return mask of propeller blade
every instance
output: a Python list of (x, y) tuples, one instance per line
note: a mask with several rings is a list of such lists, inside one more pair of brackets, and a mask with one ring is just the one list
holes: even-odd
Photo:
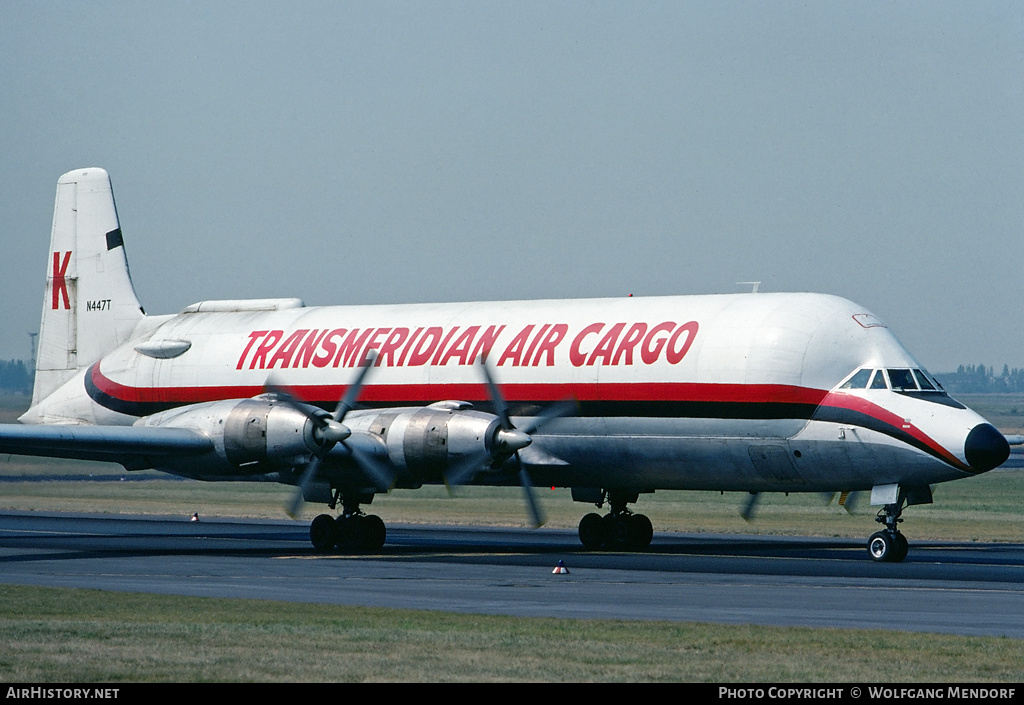
[(454, 487), (467, 483), (478, 473), (489, 466), (495, 470), (513, 456), (519, 468), (519, 475), (524, 497), (534, 528), (543, 525), (546, 520), (536, 496), (528, 473), (518, 453), (533, 442), (532, 434), (554, 419), (569, 414), (577, 408), (574, 400), (566, 400), (552, 404), (545, 408), (522, 429), (518, 429), (512, 424), (506, 402), (485, 359), (481, 358), (480, 365), (493, 409), (499, 420), (499, 429), (494, 438), (492, 451), (471, 456), (460, 462), (443, 476), (450, 495)]
[(449, 495), (454, 495), (454, 488), (466, 484), (473, 479), (477, 473), (483, 470), (489, 462), (492, 456), (486, 450), (480, 453), (471, 455), (464, 459), (454, 466), (450, 468), (448, 472), (444, 474), (444, 482), (448, 491)]
[(314, 425), (322, 443), (320, 449), (309, 458), (294, 495), (285, 509), (289, 516), (296, 517), (303, 503), (307, 489), (314, 479), (320, 464), (333, 447), (339, 443), (345, 445), (360, 468), (376, 485), (379, 489), (390, 490), (395, 482), (394, 474), (373, 456), (345, 443), (352, 435), (352, 431), (341, 422), (354, 407), (368, 374), (376, 359), (376, 351), (370, 350), (360, 365), (356, 377), (349, 386), (332, 415), (328, 417), (314, 413), (313, 409), (299, 401), (288, 388), (269, 377), (264, 386), (265, 391), (274, 394), (280, 401), (305, 415)]
[[(499, 431), (495, 438), (499, 445), (503, 442), (510, 454), (529, 444), (530, 440), (515, 430), (508, 415), (507, 406), (498, 386), (495, 382), (485, 358), (481, 357), (480, 365), (489, 397), (499, 421)], [(501, 459), (498, 450), (491, 452), (485, 450), (481, 453), (469, 456), (454, 466), (443, 476), (444, 482), (450, 496), (454, 496), (454, 488), (466, 484), (479, 472), (485, 469), (487, 465)]]
[(755, 492), (751, 492), (748, 497), (743, 506), (740, 513), (742, 518), (746, 521), (751, 521), (754, 516), (757, 504), (759, 500), (759, 494)]
[(521, 430), (528, 435), (531, 435), (540, 429), (554, 419), (566, 416), (578, 410), (578, 403), (572, 399), (564, 399), (548, 406), (541, 410), (540, 414), (533, 418), (529, 424)]
[(507, 430), (514, 428), (511, 423), (508, 413), (507, 406), (498, 386), (495, 382), (488, 364), (485, 360), (481, 359), (481, 368), (483, 372), (490, 399), (495, 408), (495, 412), (502, 424), (502, 428)]
[(529, 475), (520, 461), (520, 481), (523, 491), (525, 500), (529, 510), (532, 522), (533, 528), (538, 528), (546, 522), (546, 517), (545, 517), (537, 499)]
[(263, 387), (263, 393), (273, 393), (294, 404), (298, 403), (296, 397), (286, 385), (279, 381), (279, 376), (276, 371), (272, 371), (265, 380)]
[(312, 407), (299, 400), (297, 396), (286, 386), (277, 381), (275, 377), (271, 374), (266, 380), (263, 387), (264, 393), (273, 394), (279, 402), (305, 415), (319, 426), (323, 425), (324, 419), (315, 415), (313, 412)]
[(319, 456), (314, 455), (308, 462), (295, 492), (286, 509), (287, 514), (294, 519), (298, 517), (299, 511), (304, 502), (305, 491), (314, 478), (320, 462)]
[(345, 447), (349, 450), (360, 469), (372, 480), (379, 491), (389, 492), (394, 486), (396, 479), (392, 471), (375, 457), (345, 442)]
[(374, 350), (370, 350), (360, 365), (356, 378), (348, 387), (343, 397), (340, 401), (332, 417), (333, 421), (340, 422), (349, 411), (353, 408), (365, 382), (366, 377), (374, 363), (376, 358), (376, 354)]

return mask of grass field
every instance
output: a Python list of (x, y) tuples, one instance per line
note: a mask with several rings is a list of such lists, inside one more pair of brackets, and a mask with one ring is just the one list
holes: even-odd
[(556, 682), (603, 681), (887, 683), (894, 684), (979, 681), (1016, 683), (1024, 679), (1024, 641), (876, 631), (725, 626), (678, 623), (497, 617), (400, 610), (127, 594), (110, 595), (99, 591), (0, 586), (0, 680), (10, 682), (193, 682), (533, 681)]
[(985, 417), (988, 421), (1007, 434), (1024, 434), (1024, 394), (968, 394), (966, 395), (955, 395), (957, 399)]
[[(11, 682), (268, 681), (512, 681), (927, 682), (958, 681), (1018, 682), (1024, 678), (1024, 641), (886, 632), (572, 620), (530, 619), (148, 595), (135, 595), (0, 585), (0, 680)], [(127, 474), (116, 465), (17, 458), (0, 462), (0, 509), (219, 516), (281, 517), (290, 489), (270, 484), (204, 483), (166, 479), (157, 473)], [(766, 495), (752, 523), (738, 516), (743, 495), (702, 492), (659, 492), (642, 496), (636, 508), (651, 517), (656, 531), (759, 533), (865, 537), (877, 528), (866, 500), (852, 514), (816, 495)], [(934, 505), (908, 508), (903, 529), (912, 540), (925, 538), (1019, 542), (1024, 536), (1020, 498), (1024, 496), (1024, 472), (996, 472), (936, 487)], [(525, 514), (518, 488), (464, 488), (454, 500), (440, 487), (380, 496), (369, 509), (389, 522), (525, 525)], [(538, 492), (552, 526), (574, 527), (588, 507), (572, 502), (566, 490)], [(987, 416), (1009, 433), (1020, 429), (1004, 423), (1024, 401), (1001, 398), (979, 400), (990, 409)], [(22, 481), (18, 478), (91, 474), (94, 481)], [(20, 413), (19, 404), (0, 398), (0, 420), (9, 421)]]

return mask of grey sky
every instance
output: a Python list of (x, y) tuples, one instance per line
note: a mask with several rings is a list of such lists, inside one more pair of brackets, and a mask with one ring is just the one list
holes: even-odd
[(309, 304), (742, 292), (739, 281), (762, 280), (762, 291), (821, 291), (848, 297), (883, 318), (926, 367), (943, 372), (963, 363), (1024, 367), (1021, 249), (1024, 226), (1024, 5), (1018, 2), (827, 2), (503, 3), (8, 2), (0, 28), (0, 117), (5, 175), (1, 198), (0, 358), (28, 357), (28, 332), (38, 329), (56, 178), (69, 169), (101, 165), (111, 174), (135, 285), (149, 313), (168, 313), (205, 298), (299, 296)]

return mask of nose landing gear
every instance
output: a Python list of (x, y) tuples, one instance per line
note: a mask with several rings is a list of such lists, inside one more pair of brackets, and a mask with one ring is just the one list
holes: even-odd
[[(871, 535), (868, 542), (868, 551), (873, 561), (880, 562), (902, 562), (908, 554), (908, 542), (906, 538), (898, 529), (898, 524), (902, 522), (901, 514), (905, 503), (909, 505), (907, 492), (900, 487), (894, 503), (884, 505), (876, 517), (876, 522), (884, 524), (886, 528)], [(930, 502), (930, 490), (927, 497)]]
[(877, 562), (901, 562), (906, 556), (908, 552), (908, 542), (904, 535), (897, 531), (884, 530), (874, 534), (869, 538), (868, 549), (872, 559)]

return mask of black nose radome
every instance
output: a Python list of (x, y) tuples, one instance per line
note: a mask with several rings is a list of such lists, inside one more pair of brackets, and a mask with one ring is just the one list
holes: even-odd
[(1007, 460), (1010, 452), (1009, 444), (1003, 435), (991, 424), (983, 423), (971, 430), (967, 437), (965, 444), (965, 456), (970, 467), (979, 472), (984, 472), (999, 466)]

